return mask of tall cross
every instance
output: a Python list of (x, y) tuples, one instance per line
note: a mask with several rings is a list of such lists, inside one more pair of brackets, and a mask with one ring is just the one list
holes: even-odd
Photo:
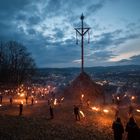
[(89, 28), (84, 27), (84, 23), (83, 20), (84, 22), (84, 17), (83, 12), (80, 18), (81, 20), (81, 27), (79, 28), (75, 28), (76, 31), (76, 35), (78, 33), (81, 37), (81, 71), (83, 74), (84, 70), (84, 35), (91, 29)]

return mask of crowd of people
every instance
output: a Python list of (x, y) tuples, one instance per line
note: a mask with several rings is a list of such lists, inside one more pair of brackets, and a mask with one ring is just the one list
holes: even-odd
[[(125, 139), (130, 140), (140, 140), (140, 129), (137, 124), (133, 116), (133, 108), (130, 104), (128, 112), (129, 116), (130, 117), (128, 122), (127, 122), (125, 126), (123, 124), (120, 117), (118, 117), (119, 115), (119, 105), (116, 109), (115, 114), (115, 118), (116, 118), (114, 122), (112, 124), (112, 128), (114, 136), (114, 140), (121, 140)], [(74, 105), (73, 107), (73, 111), (75, 118), (76, 121), (80, 121), (80, 110), (78, 105)], [(48, 104), (49, 108), (50, 119), (54, 119), (54, 105), (52, 100), (48, 100)], [(24, 103), (20, 102), (19, 107), (19, 116), (22, 116), (23, 114), (23, 104)], [(12, 106), (13, 100), (12, 95), (11, 97), (10, 95), (9, 101)], [(3, 101), (3, 97), (1, 94), (0, 96), (0, 103), (1, 105)], [(34, 104), (34, 100), (33, 96), (30, 100), (32, 106)], [(28, 103), (28, 97), (26, 95), (25, 99), (27, 105)], [(87, 101), (87, 107), (89, 107), (89, 103)], [(127, 136), (125, 135), (127, 132)]]
[[(112, 127), (114, 135), (114, 140), (121, 140), (123, 139), (123, 135), (126, 130), (127, 134), (127, 139), (130, 140), (140, 140), (140, 129), (137, 124), (133, 116), (132, 115), (129, 119), (129, 120), (126, 125), (124, 129), (124, 127), (122, 122), (121, 121), (120, 117), (116, 117), (118, 118), (113, 122)], [(124, 136), (125, 138), (125, 135)]]

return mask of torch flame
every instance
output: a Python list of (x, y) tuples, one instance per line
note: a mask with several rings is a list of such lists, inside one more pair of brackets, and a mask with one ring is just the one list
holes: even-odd
[(131, 99), (134, 100), (135, 98), (135, 96), (132, 96)]
[(140, 113), (140, 109), (135, 110)]
[(54, 105), (57, 105), (57, 99), (54, 100)]
[(26, 94), (23, 93), (19, 95), (21, 96), (19, 97), (22, 97)]
[(119, 100), (120, 99), (117, 95), (117, 100)]
[(61, 100), (62, 102), (64, 99), (64, 97), (62, 97)]
[(85, 113), (84, 115), (83, 111), (79, 110), (81, 111), (79, 111), (83, 118), (85, 117)]
[(91, 107), (91, 109), (95, 111), (99, 111), (99, 108), (95, 107)]
[(21, 104), (23, 104), (23, 101), (21, 101)]
[(81, 98), (84, 98), (84, 94), (83, 95), (82, 93)]
[(106, 109), (103, 110), (104, 113), (108, 113), (110, 111)]

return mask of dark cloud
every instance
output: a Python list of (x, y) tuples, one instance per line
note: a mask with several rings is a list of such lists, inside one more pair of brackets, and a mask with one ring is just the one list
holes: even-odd
[(4, 20), (5, 18), (6, 21), (11, 20), (12, 20), (17, 13), (27, 5), (29, 4), (29, 1), (27, 0), (22, 0), (24, 1), (18, 0), (11, 0), (13, 1), (9, 0), (2, 0), (4, 1), (0, 1), (0, 17)]
[[(5, 0), (0, 2), (0, 40), (15, 40), (25, 45), (32, 54), (36, 61), (37, 65), (41, 67), (50, 66), (56, 66), (56, 68), (59, 64), (62, 66), (74, 66), (73, 61), (80, 59), (80, 54), (81, 50), (80, 45), (76, 46), (75, 43), (75, 34), (74, 27), (78, 27), (80, 23), (79, 16), (83, 11), (86, 17), (91, 16), (100, 10), (106, 4), (105, 0), (96, 1), (90, 0), (67, 0), (69, 1), (63, 0), (31, 0), (33, 1), (27, 0)], [(113, 31), (106, 31), (104, 32), (99, 23), (94, 24), (95, 31), (101, 31), (98, 35), (94, 36), (94, 40), (91, 40), (90, 48), (86, 48), (96, 52), (92, 53), (87, 57), (86, 56), (90, 52), (85, 49), (85, 58), (88, 62), (88, 60), (92, 60), (98, 63), (100, 61), (104, 62), (116, 55), (112, 52), (105, 49), (113, 45), (117, 46), (124, 43), (129, 40), (139, 38), (140, 34), (133, 30), (138, 29), (138, 24), (131, 22), (133, 23), (128, 24), (127, 28), (127, 32), (124, 32), (124, 29), (117, 29)], [(85, 47), (87, 47), (87, 38), (85, 41)], [(85, 26), (90, 26), (85, 23), (84, 22)], [(137, 58), (133, 58), (132, 57), (133, 61)]]
[(62, 39), (64, 36), (64, 31), (59, 28), (54, 28), (54, 30), (53, 30), (55, 33), (54, 37), (57, 38)]
[(94, 61), (103, 61), (101, 62), (106, 61), (110, 58), (114, 57), (115, 56), (112, 51), (98, 51), (100, 52), (96, 52), (91, 56), (90, 57), (91, 59), (92, 57)]
[(130, 40), (139, 38), (140, 37), (140, 33), (138, 33), (124, 34), (122, 37), (121, 34), (123, 34), (123, 30), (114, 30), (116, 31), (104, 33), (98, 36), (95, 36), (96, 39), (97, 37), (97, 41), (95, 41), (91, 42), (94, 47), (92, 47), (96, 50), (97, 49), (104, 49), (110, 46), (114, 45), (119, 46), (121, 44), (125, 43), (125, 42)]
[(140, 65), (140, 55), (136, 55), (131, 57), (129, 58), (131, 59), (124, 59), (120, 61), (117, 62), (117, 64), (129, 65), (130, 64)]
[(41, 21), (41, 17), (36, 15), (35, 16), (31, 16), (28, 20), (29, 24), (32, 25), (37, 24)]
[(36, 31), (33, 29), (30, 29), (26, 31), (29, 33), (27, 34), (34, 35), (36, 34)]
[(104, 6), (105, 2), (106, 1), (101, 0), (103, 1), (100, 1), (100, 2), (96, 4), (92, 4), (87, 7), (87, 11), (86, 14), (87, 16), (91, 15), (99, 10)]

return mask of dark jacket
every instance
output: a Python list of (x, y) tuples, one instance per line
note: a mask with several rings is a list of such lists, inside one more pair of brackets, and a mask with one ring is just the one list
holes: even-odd
[(140, 140), (140, 133), (139, 135), (140, 131), (136, 123), (134, 122), (128, 122), (126, 126), (126, 127), (125, 131), (128, 132), (128, 136), (127, 134), (128, 140)]
[(112, 127), (114, 134), (114, 139), (117, 140), (122, 140), (122, 134), (124, 133), (124, 129), (122, 123), (120, 122), (115, 121), (114, 123), (113, 121)]

